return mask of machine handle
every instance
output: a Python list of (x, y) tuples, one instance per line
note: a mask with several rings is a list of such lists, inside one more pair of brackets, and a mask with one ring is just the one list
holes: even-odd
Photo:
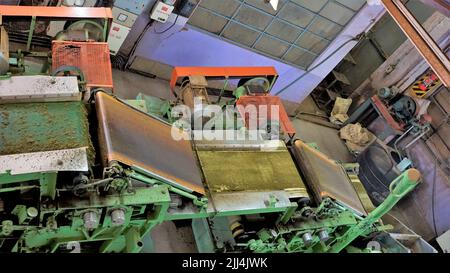
[(337, 253), (346, 247), (358, 237), (368, 232), (372, 227), (372, 225), (393, 208), (403, 197), (414, 189), (421, 181), (421, 173), (416, 169), (412, 168), (404, 172), (391, 183), (389, 187), (391, 192), (385, 200), (366, 217), (356, 225), (347, 230), (341, 237), (337, 238), (336, 242), (326, 252)]

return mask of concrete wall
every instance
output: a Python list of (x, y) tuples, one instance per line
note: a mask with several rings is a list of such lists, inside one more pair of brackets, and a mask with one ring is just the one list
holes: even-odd
[[(238, 46), (197, 30), (193, 29), (186, 25), (187, 19), (180, 16), (177, 20), (175, 25), (162, 35), (156, 33), (166, 30), (175, 20), (177, 16), (173, 15), (166, 24), (155, 23), (149, 28), (138, 45), (136, 51), (129, 59), (142, 58), (174, 66), (275, 66), (280, 76), (279, 80), (272, 91), (276, 92), (281, 89), (303, 74), (305, 71), (277, 61)], [(301, 102), (343, 58), (357, 43), (351, 42), (344, 47), (324, 64), (313, 71), (289, 88), (281, 95), (283, 99), (294, 102)], [(311, 67), (322, 60), (348, 39), (370, 28), (384, 13), (384, 9), (380, 6), (370, 6), (366, 5), (361, 10), (349, 23), (330, 45), (311, 66)], [(131, 32), (131, 37), (136, 35)]]

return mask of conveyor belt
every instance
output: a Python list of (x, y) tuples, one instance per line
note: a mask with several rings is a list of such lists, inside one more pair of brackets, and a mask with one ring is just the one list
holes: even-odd
[(209, 190), (213, 193), (242, 192), (257, 192), (287, 190), (292, 197), (302, 197), (309, 198), (306, 188), (284, 143), (280, 148), (266, 151), (258, 149), (235, 150), (232, 146), (231, 148), (221, 147), (223, 148), (213, 147), (208, 150), (203, 148), (197, 152)]
[(350, 180), (342, 166), (339, 165), (332, 160), (328, 158), (323, 154), (299, 140), (295, 141), (293, 150), (297, 162), (301, 170), (305, 177), (307, 185), (310, 187), (317, 202), (321, 202), (322, 198), (326, 197), (330, 197), (342, 203), (348, 207), (358, 212), (362, 215), (366, 215), (367, 213), (355, 189), (352, 185)]
[(190, 141), (186, 140), (177, 141), (173, 139), (171, 133), (172, 127), (153, 118), (141, 112), (102, 92), (96, 93), (96, 107), (99, 124), (99, 139), (102, 159), (105, 166), (111, 161), (117, 161), (130, 166), (136, 166), (165, 179), (177, 184), (182, 188), (201, 194), (205, 192), (202, 182), (201, 174), (197, 165)]

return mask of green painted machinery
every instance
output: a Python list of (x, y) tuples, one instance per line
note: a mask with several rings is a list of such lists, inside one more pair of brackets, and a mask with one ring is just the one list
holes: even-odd
[[(74, 89), (70, 96), (49, 92), (41, 96), (37, 94), (17, 100), (14, 90), (0, 90), (0, 96), (9, 96), (10, 100), (0, 104), (0, 252), (139, 252), (143, 250), (145, 238), (155, 226), (165, 221), (190, 220), (199, 252), (332, 252), (366, 250), (366, 244), (391, 227), (381, 222), (381, 217), (420, 182), (420, 174), (414, 169), (408, 170), (391, 184), (391, 194), (379, 207), (373, 208), (353, 171), (355, 166), (342, 165), (326, 157), (311, 145), (296, 141), (259, 140), (251, 142), (195, 140), (175, 141), (171, 132), (186, 134), (163, 120), (144, 113), (147, 108), (163, 117), (170, 113), (171, 105), (162, 101), (146, 100), (147, 104), (134, 101), (132, 106), (103, 92), (97, 92), (90, 103), (79, 101), (77, 79), (73, 76), (70, 81)], [(68, 79), (66, 77), (53, 77), (50, 82)], [(324, 169), (315, 169), (320, 164)]]

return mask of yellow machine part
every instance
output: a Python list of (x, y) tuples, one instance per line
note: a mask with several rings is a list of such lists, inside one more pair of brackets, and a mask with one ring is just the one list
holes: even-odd
[(241, 151), (231, 150), (203, 150), (197, 151), (198, 156), (209, 190), (213, 193), (251, 191), (255, 192), (262, 191), (268, 191), (287, 190), (294, 197), (309, 197), (306, 188), (286, 147), (272, 151), (250, 150)]

